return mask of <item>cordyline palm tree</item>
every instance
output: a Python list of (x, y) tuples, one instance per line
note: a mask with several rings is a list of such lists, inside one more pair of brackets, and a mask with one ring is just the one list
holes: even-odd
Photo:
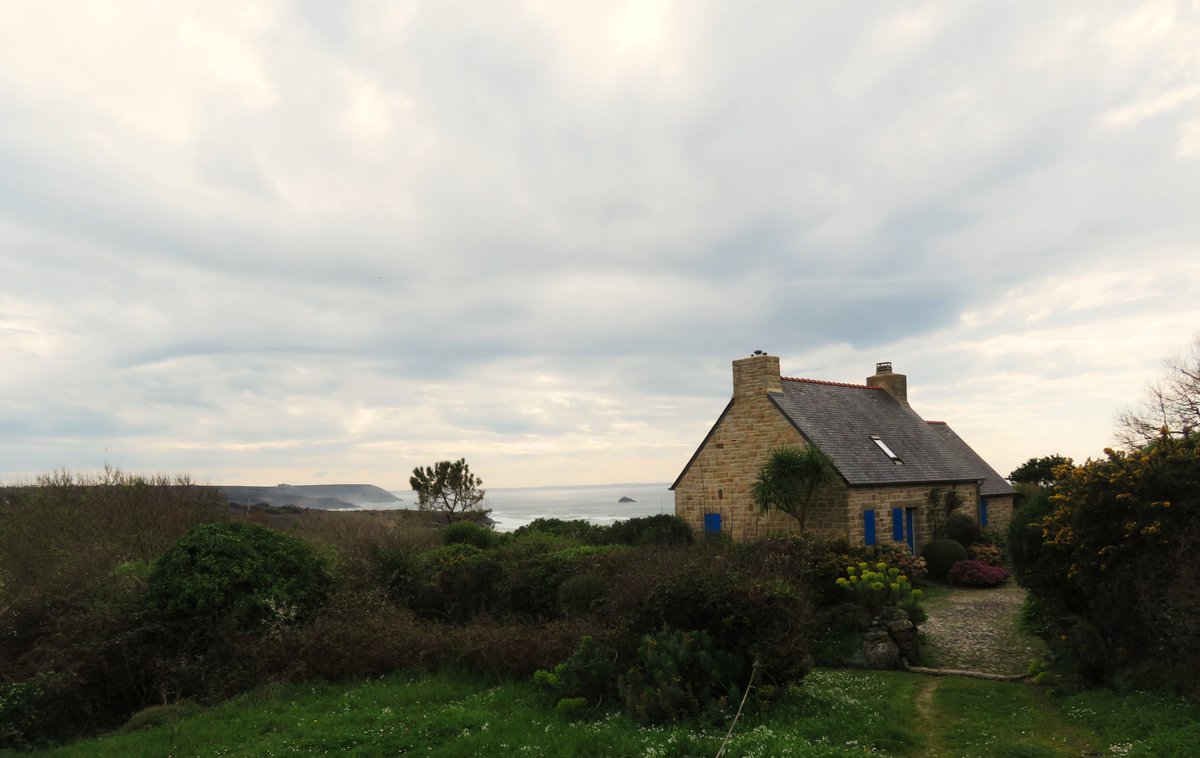
[(807, 509), (822, 487), (834, 481), (838, 473), (827, 455), (812, 443), (803, 447), (788, 445), (772, 448), (767, 459), (761, 467), (751, 488), (751, 497), (761, 511), (766, 512), (773, 508), (785, 512), (798, 520), (801, 534), (805, 533)]

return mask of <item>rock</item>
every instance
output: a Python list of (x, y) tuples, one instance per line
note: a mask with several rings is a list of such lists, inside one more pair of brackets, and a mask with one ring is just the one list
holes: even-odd
[(873, 628), (865, 632), (862, 644), (862, 650), (867, 666), (873, 669), (899, 669), (900, 650), (885, 629)]
[(627, 496), (623, 496), (617, 501), (620, 503), (633, 503), (637, 502), (637, 501)]

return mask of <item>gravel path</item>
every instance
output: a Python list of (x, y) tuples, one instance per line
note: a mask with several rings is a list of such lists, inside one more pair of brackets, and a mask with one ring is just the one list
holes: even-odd
[(929, 618), (921, 626), (923, 663), (931, 667), (961, 669), (1007, 675), (1024, 673), (1030, 663), (1042, 650), (1040, 641), (1019, 629), (1018, 616), (1026, 592), (1010, 579), (1004, 586), (989, 589), (952, 588), (928, 600), (924, 605)]

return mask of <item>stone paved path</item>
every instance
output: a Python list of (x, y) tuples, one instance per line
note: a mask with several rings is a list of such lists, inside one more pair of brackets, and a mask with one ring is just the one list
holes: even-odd
[(1018, 614), (1026, 592), (1010, 579), (1004, 586), (989, 589), (953, 588), (930, 599), (924, 606), (929, 618), (921, 625), (923, 664), (933, 667), (970, 670), (1007, 675), (1025, 673), (1029, 664), (1042, 650), (1040, 641), (1023, 632), (1018, 625)]

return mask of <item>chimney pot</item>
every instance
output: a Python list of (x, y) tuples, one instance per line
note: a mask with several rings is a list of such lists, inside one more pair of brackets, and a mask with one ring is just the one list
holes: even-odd
[(893, 373), (891, 361), (876, 363), (876, 374), (866, 379), (867, 386), (881, 387), (901, 405), (907, 407), (907, 377), (902, 374)]

